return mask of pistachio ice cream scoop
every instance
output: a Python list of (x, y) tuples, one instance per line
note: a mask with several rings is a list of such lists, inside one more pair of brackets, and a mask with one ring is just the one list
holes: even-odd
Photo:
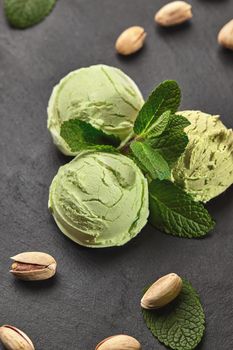
[(64, 121), (76, 118), (88, 122), (93, 126), (109, 134), (113, 134), (123, 139), (127, 137), (132, 131), (133, 125), (138, 113), (144, 102), (143, 98), (138, 88), (131, 78), (130, 78), (120, 70), (116, 68), (104, 65), (95, 65), (89, 67), (76, 70), (70, 73), (61, 80), (54, 88), (49, 101), (48, 110), (48, 128), (53, 138), (54, 142), (63, 153), (69, 155), (76, 155), (70, 151), (69, 147), (60, 135), (60, 130), (61, 126)]
[(225, 191), (233, 182), (233, 133), (232, 129), (227, 129), (217, 116), (207, 114), (200, 111), (185, 111), (179, 113), (188, 119), (191, 124), (185, 130), (189, 139), (188, 145), (185, 151), (178, 161), (173, 170), (173, 176), (176, 183), (181, 186), (198, 201), (207, 202)]
[(148, 188), (147, 181), (135, 163), (130, 159), (120, 154), (115, 154), (87, 151), (82, 151), (71, 162), (61, 167), (51, 184), (49, 199), (49, 207), (56, 222), (63, 233), (75, 242), (88, 247), (100, 247), (121, 246), (129, 241), (138, 234), (147, 222), (148, 212)]

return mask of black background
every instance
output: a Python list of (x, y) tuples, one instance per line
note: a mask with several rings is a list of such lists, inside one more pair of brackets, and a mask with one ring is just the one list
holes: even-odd
[[(91, 350), (103, 338), (113, 334), (122, 333), (133, 335), (141, 341), (144, 350), (164, 349), (150, 333), (143, 322), (139, 302), (142, 288), (163, 274), (175, 272), (189, 279), (200, 294), (206, 315), (207, 327), (204, 339), (198, 349), (207, 350), (231, 350), (233, 346), (233, 304), (232, 282), (233, 260), (232, 221), (233, 193), (232, 188), (208, 205), (217, 222), (216, 228), (207, 238), (200, 240), (184, 240), (163, 234), (148, 225), (138, 237), (122, 248), (98, 250), (86, 249), (74, 244), (60, 233), (47, 209), (48, 188), (60, 165), (70, 160), (56, 150), (46, 129), (46, 106), (53, 87), (68, 72), (81, 67), (99, 63), (113, 65), (122, 69), (135, 80), (146, 97), (152, 88), (164, 79), (176, 79), (182, 88), (183, 94), (182, 109), (200, 109), (206, 112), (222, 115), (222, 119), (228, 127), (233, 127), (233, 53), (218, 47), (216, 36), (221, 27), (232, 18), (233, 0), (192, 0), (194, 17), (191, 23), (168, 29), (159, 29), (153, 22), (154, 13), (166, 2), (162, 0), (59, 0), (54, 10), (46, 20), (33, 28), (22, 31), (9, 28), (5, 20), (2, 9), (3, 0), (0, 0), (1, 9), (0, 20), (0, 242), (0, 323), (14, 325), (25, 331), (33, 340), (37, 350), (62, 350), (66, 349)], [(57, 277), (45, 283), (26, 283), (15, 280), (8, 272), (10, 264), (9, 257), (23, 251), (37, 250), (51, 253), (58, 261)], [(143, 25), (148, 34), (145, 48), (139, 53), (129, 58), (121, 58), (114, 53), (114, 42), (120, 31), (132, 25)]]

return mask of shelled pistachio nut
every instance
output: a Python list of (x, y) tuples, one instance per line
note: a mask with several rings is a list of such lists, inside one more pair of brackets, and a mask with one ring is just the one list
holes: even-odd
[(5, 348), (9, 350), (35, 350), (34, 346), (32, 342), (28, 336), (25, 333), (18, 329), (12, 326), (8, 325), (3, 325), (0, 329), (0, 339)]
[(218, 43), (222, 46), (229, 49), (233, 50), (233, 18), (232, 20), (225, 24), (221, 30), (220, 31), (218, 35)]
[(143, 27), (137, 26), (133, 26), (122, 32), (122, 33), (118, 38), (115, 44), (116, 51), (120, 54), (123, 55), (129, 55), (134, 53), (141, 49), (143, 47), (146, 36), (147, 35)]
[(14, 262), (11, 267), (10, 272), (15, 276), (20, 279), (29, 281), (44, 280), (48, 279), (55, 275), (56, 271), (57, 264), (54, 258), (50, 255), (45, 253), (39, 252), (25, 252), (17, 255), (11, 258)]
[(117, 335), (106, 338), (97, 345), (95, 350), (140, 350), (142, 349), (140, 343), (134, 338), (130, 336), (126, 335)]
[(180, 24), (192, 18), (192, 6), (186, 2), (184, 1), (174, 1), (167, 4), (160, 9), (155, 15), (155, 22), (156, 22), (162, 26), (166, 27)]
[(178, 275), (174, 273), (170, 273), (170, 274), (164, 276), (157, 280), (146, 292), (141, 300), (141, 304), (142, 308), (147, 309), (155, 309), (160, 308), (168, 304), (172, 301), (178, 296), (181, 291), (182, 287), (182, 280)]

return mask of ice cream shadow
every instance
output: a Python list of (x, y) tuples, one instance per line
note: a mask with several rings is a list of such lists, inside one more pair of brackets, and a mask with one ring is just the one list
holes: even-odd
[(229, 188), (217, 198), (211, 201), (206, 205), (208, 209), (213, 215), (214, 216), (218, 216), (216, 215), (222, 216), (222, 214), (225, 210), (227, 208), (232, 205), (233, 201), (233, 186), (232, 186)]

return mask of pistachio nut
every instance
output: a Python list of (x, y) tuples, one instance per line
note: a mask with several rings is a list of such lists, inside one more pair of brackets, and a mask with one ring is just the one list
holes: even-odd
[(141, 49), (143, 47), (146, 36), (147, 35), (143, 27), (137, 26), (133, 26), (122, 32), (122, 33), (118, 38), (115, 44), (116, 51), (120, 54), (123, 55), (129, 55), (134, 53)]
[(155, 22), (156, 22), (162, 26), (171, 26), (180, 24), (192, 18), (192, 6), (186, 2), (184, 1), (174, 1), (167, 4), (160, 9), (155, 15)]
[(55, 259), (50, 255), (45, 253), (39, 252), (25, 252), (17, 255), (11, 258), (14, 262), (11, 267), (10, 272), (18, 278), (24, 280), (32, 281), (41, 280), (45, 280), (51, 278), (56, 272), (56, 267), (57, 265)]
[(130, 336), (126, 335), (117, 335), (106, 338), (102, 341), (96, 346), (95, 350), (140, 350), (142, 349), (140, 343), (134, 338)]
[(220, 31), (218, 35), (218, 43), (222, 46), (229, 49), (233, 50), (233, 19), (226, 24), (223, 27)]
[(141, 304), (142, 308), (149, 309), (155, 309), (160, 308), (168, 304), (172, 301), (178, 296), (181, 291), (182, 287), (182, 280), (178, 275), (174, 273), (170, 273), (170, 274), (164, 276), (157, 280), (146, 292), (141, 300)]
[(34, 346), (32, 342), (28, 336), (25, 333), (18, 329), (12, 326), (8, 325), (3, 325), (0, 329), (0, 339), (5, 348), (9, 350), (35, 350)]

